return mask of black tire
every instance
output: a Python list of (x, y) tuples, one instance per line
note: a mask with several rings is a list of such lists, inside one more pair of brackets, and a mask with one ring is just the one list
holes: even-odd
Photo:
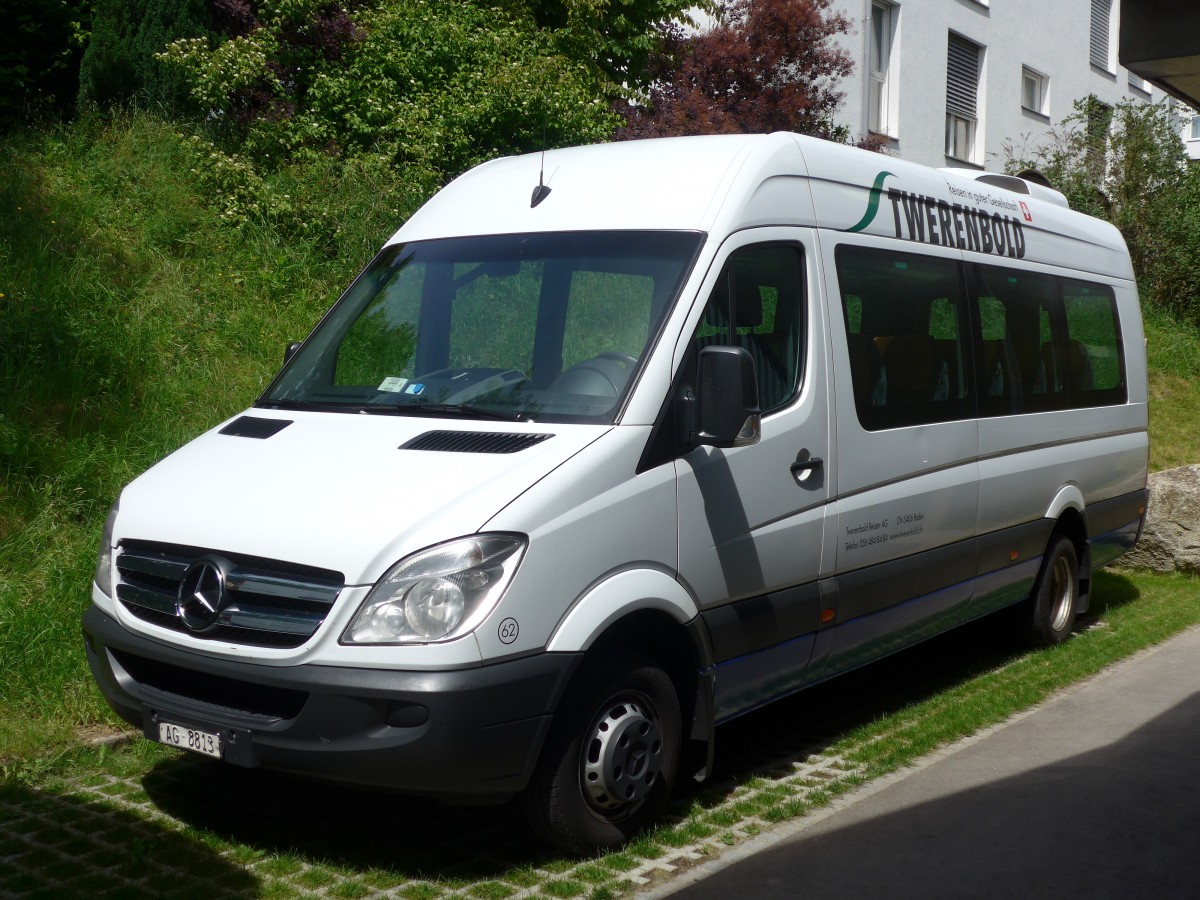
[(1069, 637), (1073, 628), (1079, 601), (1080, 585), (1078, 556), (1073, 542), (1066, 536), (1060, 534), (1052, 537), (1030, 601), (1032, 612), (1029, 621), (1028, 641), (1033, 647), (1050, 647), (1061, 643)]
[(580, 683), (564, 698), (529, 786), (521, 797), (525, 812), (534, 831), (553, 845), (572, 854), (583, 855), (621, 845), (663, 812), (678, 773), (680, 749), (680, 706), (673, 683), (664, 671), (641, 659), (612, 660), (582, 675)]

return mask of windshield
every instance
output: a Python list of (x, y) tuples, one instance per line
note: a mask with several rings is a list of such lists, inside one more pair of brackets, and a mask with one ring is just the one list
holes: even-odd
[(259, 405), (320, 408), (384, 414), (429, 413), (476, 418), (612, 423), (698, 251), (703, 235), (692, 232), (580, 232), (457, 238), (409, 243), (386, 248), (333, 308), (260, 399)]

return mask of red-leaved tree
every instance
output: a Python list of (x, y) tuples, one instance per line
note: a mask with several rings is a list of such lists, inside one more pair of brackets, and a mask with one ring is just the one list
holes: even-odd
[(829, 12), (830, 0), (726, 0), (715, 25), (705, 32), (688, 35), (678, 28), (668, 35), (665, 52), (656, 60), (656, 78), (645, 103), (625, 109), (626, 125), (616, 136), (621, 139), (683, 135), (772, 132), (778, 129), (830, 137), (833, 114), (842, 100), (836, 82), (850, 73), (854, 65), (848, 53), (831, 42), (832, 36), (848, 32), (851, 23), (846, 17)]

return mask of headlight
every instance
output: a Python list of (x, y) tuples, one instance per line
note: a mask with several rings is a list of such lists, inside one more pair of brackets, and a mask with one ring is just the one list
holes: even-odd
[(109, 597), (113, 597), (112, 570), (113, 555), (112, 540), (115, 520), (118, 512), (119, 498), (112, 506), (105, 521), (94, 578), (95, 582), (102, 592)]
[(496, 534), (461, 538), (419, 552), (395, 564), (370, 592), (341, 638), (342, 644), (383, 644), (435, 642), (454, 638), (472, 631), (496, 605), (516, 570), (526, 545), (525, 537)]

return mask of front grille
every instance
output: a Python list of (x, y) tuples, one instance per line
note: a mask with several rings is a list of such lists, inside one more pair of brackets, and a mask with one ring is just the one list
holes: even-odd
[(139, 684), (164, 693), (220, 707), (234, 712), (268, 717), (272, 719), (293, 719), (298, 715), (309, 695), (299, 690), (266, 686), (182, 668), (110, 648), (113, 658), (130, 677)]
[[(344, 576), (330, 570), (193, 547), (137, 541), (122, 542), (116, 561), (118, 576), (116, 595), (126, 609), (143, 621), (201, 638), (257, 646), (287, 648), (300, 646), (313, 636), (325, 619), (344, 586)], [(190, 566), (202, 560), (220, 570), (225, 587), (214, 621), (201, 631), (190, 629), (178, 615), (179, 588)]]

